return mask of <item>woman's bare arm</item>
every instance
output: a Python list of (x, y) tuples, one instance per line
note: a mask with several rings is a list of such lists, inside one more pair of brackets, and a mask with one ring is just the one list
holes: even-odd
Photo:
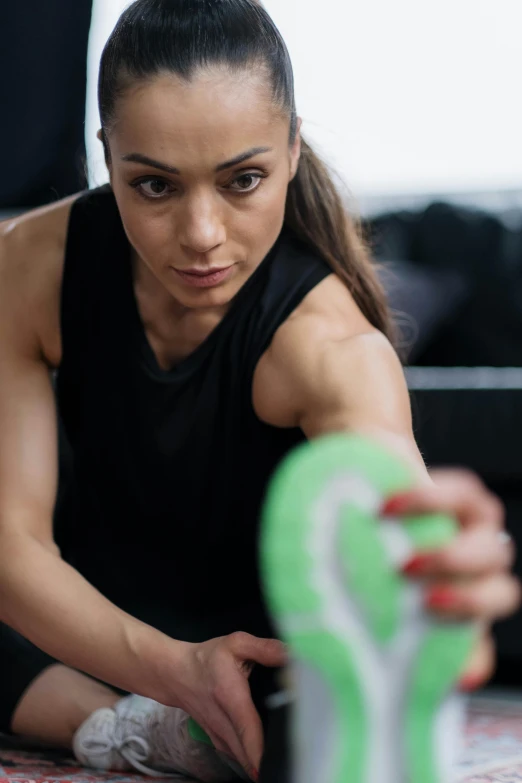
[(153, 676), (159, 663), (143, 654), (147, 646), (169, 654), (174, 659), (178, 648), (174, 642), (122, 612), (107, 600), (62, 559), (53, 539), (52, 521), (57, 487), (57, 427), (55, 405), (49, 365), (59, 351), (58, 314), (60, 272), (60, 247), (59, 216), (55, 211), (50, 217), (12, 227), (6, 224), (0, 240), (0, 618), (54, 657), (124, 689), (157, 694)]
[(60, 363), (59, 305), (66, 221), (51, 212), (48, 225), (28, 229), (31, 235), (28, 242), (23, 224), (19, 238), (13, 228), (0, 239), (0, 621), (6, 622), (43, 650), (63, 662), (124, 690), (148, 696), (168, 705), (182, 707), (202, 725), (218, 749), (236, 758), (249, 773), (259, 767), (262, 748), (262, 728), (249, 691), (247, 660), (278, 667), (285, 662), (284, 646), (274, 640), (262, 640), (240, 632), (196, 645), (174, 640), (118, 609), (63, 560), (53, 540), (52, 522), (57, 484), (57, 427), (54, 397), (49, 368)]

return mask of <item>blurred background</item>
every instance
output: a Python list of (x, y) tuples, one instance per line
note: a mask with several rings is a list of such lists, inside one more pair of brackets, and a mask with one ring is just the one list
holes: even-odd
[[(295, 70), (298, 110), (304, 120), (303, 132), (336, 171), (349, 208), (361, 217), (399, 326), (398, 341), (411, 390), (416, 434), (428, 465), (464, 465), (477, 471), (506, 504), (509, 528), (522, 549), (522, 102), (520, 97), (522, 0), (366, 0), (357, 4), (332, 0), (264, 0), (290, 47)], [(108, 179), (97, 131), (96, 81), (101, 49), (126, 2), (111, 0), (26, 0), (16, 3), (0, 0), (0, 157), (0, 218), (48, 203), (87, 187), (101, 185)], [(522, 613), (496, 628), (500, 654), (499, 682), (522, 685), (522, 618)], [(515, 568), (522, 574), (520, 557)]]

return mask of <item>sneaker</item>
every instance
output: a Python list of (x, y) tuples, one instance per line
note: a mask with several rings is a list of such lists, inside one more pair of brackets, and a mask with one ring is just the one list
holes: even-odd
[(415, 483), (410, 470), (380, 447), (358, 436), (332, 435), (301, 446), (286, 459), (273, 479), (264, 509), (261, 562), (267, 600), (283, 640), (289, 644), (295, 706), (290, 710), (291, 780), (300, 783), (437, 783), (452, 781), (464, 722), (463, 697), (452, 689), (464, 669), (477, 636), (474, 624), (437, 620), (424, 609), (424, 588), (401, 575), (401, 568), (416, 552), (445, 545), (457, 532), (455, 521), (438, 513), (401, 521), (381, 519), (379, 512), (388, 496), (409, 490)]
[(135, 770), (153, 777), (191, 778), (206, 783), (227, 783), (238, 778), (225, 760), (219, 756), (212, 746), (194, 737), (190, 727), (191, 720), (183, 710), (165, 706), (145, 697), (130, 695), (117, 702), (113, 708), (102, 708), (96, 711), (83, 723), (74, 736), (73, 749), (77, 760), (84, 766), (105, 770)]

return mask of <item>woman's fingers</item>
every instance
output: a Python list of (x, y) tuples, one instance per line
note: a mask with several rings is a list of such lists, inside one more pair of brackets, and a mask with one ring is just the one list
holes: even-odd
[(262, 639), (243, 632), (238, 632), (212, 642), (212, 703), (219, 709), (219, 719), (212, 722), (214, 735), (209, 734), (220, 750), (233, 756), (241, 765), (252, 779), (256, 779), (263, 751), (263, 730), (259, 715), (253, 703), (247, 676), (255, 663), (275, 667), (283, 666), (287, 660), (286, 648), (280, 641), (273, 639)]
[(257, 663), (267, 667), (283, 667), (287, 662), (287, 650), (283, 642), (275, 639), (263, 638), (256, 637), (247, 633), (239, 632), (233, 634), (228, 638), (230, 641), (230, 648), (236, 658), (240, 661), (244, 662)]
[(476, 529), (472, 527), (464, 531), (449, 545), (443, 549), (424, 552), (415, 555), (404, 567), (404, 573), (412, 577), (447, 577), (456, 576), (471, 577), (507, 571), (511, 569), (514, 559), (514, 546), (512, 540), (507, 534), (488, 528), (480, 527)]
[[(251, 760), (257, 752), (246, 748), (240, 734), (231, 719), (227, 711), (223, 709), (219, 717), (219, 734), (208, 732), (209, 736), (217, 750), (229, 757), (242, 767), (252, 780), (257, 780), (259, 763)], [(262, 746), (262, 733), (260, 741)], [(255, 746), (258, 747), (258, 741)]]
[(494, 671), (495, 665), (495, 646), (490, 632), (486, 630), (482, 633), (469, 661), (459, 684), (460, 689), (464, 691), (472, 691), (484, 685), (491, 677)]
[(178, 681), (174, 695), (169, 702), (184, 709), (205, 730), (217, 749), (235, 759), (252, 779), (256, 780), (263, 750), (263, 733), (261, 721), (251, 697), (248, 677), (254, 664), (259, 663), (265, 666), (279, 667), (286, 663), (287, 655), (285, 646), (276, 639), (261, 639), (242, 632), (237, 632), (227, 636), (215, 638), (198, 644), (183, 643), (181, 662), (177, 672)]
[(426, 597), (426, 605), (429, 610), (444, 617), (477, 619), (489, 622), (512, 614), (519, 606), (521, 594), (518, 580), (508, 574), (500, 573), (467, 582), (441, 582), (434, 584), (427, 588)]
[(233, 669), (228, 672), (223, 672), (221, 683), (213, 690), (212, 707), (205, 716), (206, 720), (200, 722), (216, 749), (233, 759), (242, 767), (252, 780), (256, 780), (263, 749), (263, 731), (259, 716), (252, 702), (248, 683), (239, 671)]
[[(226, 737), (227, 742), (238, 759), (252, 779), (256, 780), (263, 751), (263, 731), (260, 718), (252, 700), (249, 684), (245, 676), (255, 663), (270, 667), (281, 667), (287, 662), (287, 650), (283, 643), (274, 639), (263, 639), (244, 633), (236, 633), (228, 637), (228, 645), (234, 665), (222, 674), (215, 692), (216, 701), (226, 713), (231, 729), (231, 737)], [(227, 662), (227, 668), (230, 662), (230, 657)], [(236, 748), (238, 743), (241, 751)]]
[(457, 518), (463, 528), (471, 528), (483, 527), (495, 530), (501, 530), (504, 522), (504, 508), (499, 499), (489, 491), (477, 476), (465, 470), (453, 469), (432, 471), (431, 475), (434, 484), (419, 487), (407, 493), (390, 498), (384, 506), (383, 512), (388, 515), (409, 515), (433, 512), (446, 513)]
[[(219, 752), (227, 756), (235, 761), (245, 769), (248, 763), (246, 757), (243, 756), (242, 760), (234, 753), (225, 739), (214, 731), (208, 726), (201, 725), (206, 732), (212, 742), (215, 749)], [(222, 733), (227, 733), (226, 728), (229, 722), (226, 714), (221, 711), (218, 718), (220, 725), (223, 729)], [(217, 724), (217, 720), (212, 722)]]
[(243, 679), (240, 681), (235, 679), (233, 691), (216, 692), (216, 697), (227, 717), (227, 725), (230, 729), (225, 738), (235, 756), (252, 779), (256, 781), (263, 751), (263, 730), (259, 715), (252, 701), (248, 682)]

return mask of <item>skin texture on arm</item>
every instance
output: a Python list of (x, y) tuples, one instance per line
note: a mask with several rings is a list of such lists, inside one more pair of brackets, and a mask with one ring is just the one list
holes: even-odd
[[(58, 306), (66, 228), (70, 201), (55, 208), (44, 210), (2, 227), (0, 267), (0, 428), (2, 435), (0, 444), (0, 618), (43, 649), (64, 662), (125, 688), (137, 684), (139, 663), (134, 646), (139, 636), (139, 624), (126, 616), (102, 597), (73, 569), (62, 561), (53, 539), (52, 523), (57, 484), (57, 427), (54, 396), (50, 376), (51, 366), (59, 363), (60, 346)], [(119, 656), (107, 654), (111, 647), (120, 652)], [(121, 654), (129, 665), (123, 667), (118, 660)]]
[(413, 435), (409, 397), (401, 365), (395, 352), (385, 337), (368, 323), (339, 279), (332, 275), (315, 288), (277, 333), (270, 348), (259, 363), (254, 381), (254, 406), (261, 419), (275, 426), (299, 426), (309, 438), (333, 432), (346, 431), (357, 432), (369, 436), (398, 453), (413, 466), (421, 483), (430, 481)]

